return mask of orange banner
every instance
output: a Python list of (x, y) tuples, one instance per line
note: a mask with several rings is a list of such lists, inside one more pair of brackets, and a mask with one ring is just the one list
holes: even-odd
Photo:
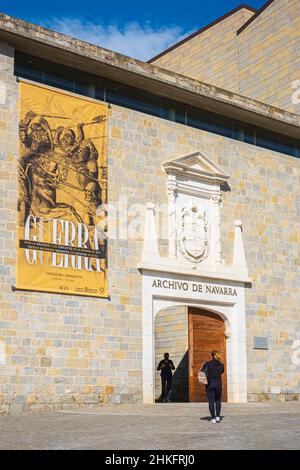
[(108, 110), (107, 106), (93, 101), (37, 85), (21, 82), (20, 120), (19, 129), (20, 148), (19, 169), (18, 218), (18, 246), (17, 289), (98, 297), (108, 297), (107, 268), (107, 214), (105, 208), (107, 200), (107, 132)]

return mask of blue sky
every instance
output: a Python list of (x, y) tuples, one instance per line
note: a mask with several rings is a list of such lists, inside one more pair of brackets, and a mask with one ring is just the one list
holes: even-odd
[(146, 60), (160, 52), (190, 33), (204, 26), (242, 3), (247, 3), (255, 8), (259, 8), (266, 3), (266, 0), (249, 0), (249, 2), (241, 0), (186, 0), (179, 2), (173, 0), (129, 1), (110, 0), (97, 2), (92, 0), (50, 0), (52, 2), (15, 0), (0, 0), (0, 11), (19, 18), (42, 25), (122, 53)]

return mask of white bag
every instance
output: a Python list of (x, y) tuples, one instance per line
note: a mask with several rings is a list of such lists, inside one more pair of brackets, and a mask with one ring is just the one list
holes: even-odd
[(203, 368), (203, 364), (199, 371), (198, 374), (198, 380), (199, 384), (209, 385), (208, 384), (207, 376), (206, 374), (208, 373), (200, 370)]

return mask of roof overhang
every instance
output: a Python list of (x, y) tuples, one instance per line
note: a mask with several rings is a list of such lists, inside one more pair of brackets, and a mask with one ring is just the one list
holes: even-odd
[(23, 52), (99, 76), (139, 88), (184, 103), (255, 125), (295, 138), (300, 138), (300, 116), (288, 112), (225, 90), (175, 73), (167, 70), (82, 41), (5, 15), (0, 15), (0, 40), (8, 43), (18, 51)]

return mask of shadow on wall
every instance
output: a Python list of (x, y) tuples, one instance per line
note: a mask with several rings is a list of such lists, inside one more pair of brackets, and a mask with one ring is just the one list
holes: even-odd
[[(176, 403), (182, 403), (189, 402), (189, 377), (188, 373), (189, 355), (187, 351), (181, 360), (177, 367), (175, 362), (176, 369), (173, 375), (172, 390), (171, 401)], [(162, 397), (161, 395), (155, 402), (162, 402)]]

